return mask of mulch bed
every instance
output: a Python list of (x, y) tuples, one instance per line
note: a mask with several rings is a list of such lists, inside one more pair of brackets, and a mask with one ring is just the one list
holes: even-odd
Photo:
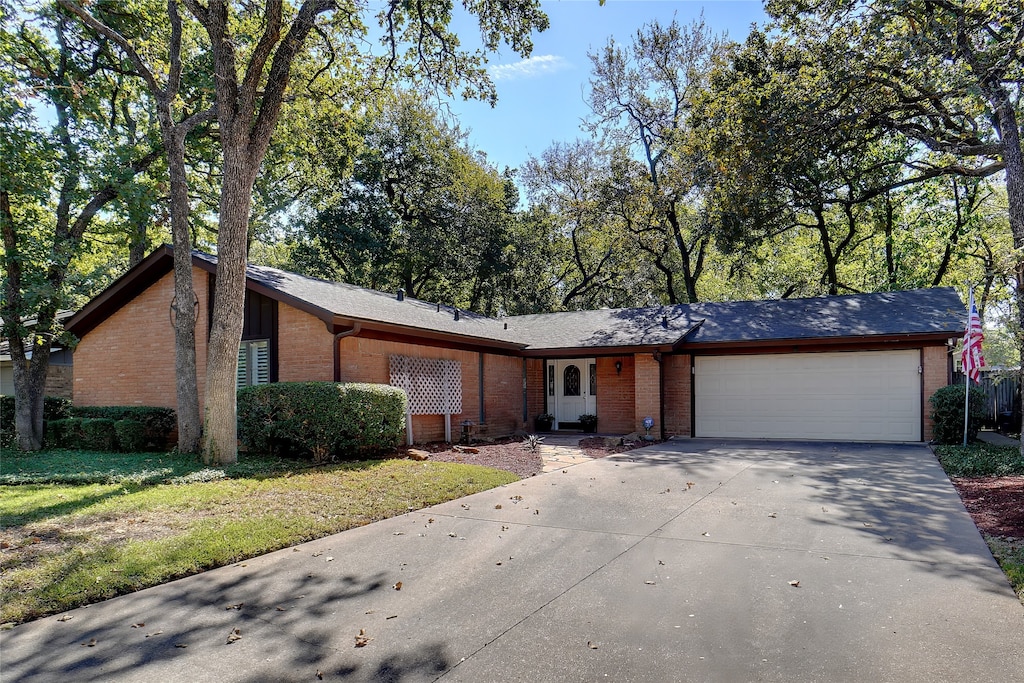
[(525, 447), (521, 441), (509, 439), (487, 444), (473, 444), (470, 448), (480, 451), (476, 453), (457, 450), (455, 446), (443, 442), (432, 443), (416, 447), (430, 452), (430, 460), (444, 462), (480, 465), (508, 471), (522, 478), (530, 477), (542, 471), (544, 463), (539, 452), (534, 452)]
[(1024, 476), (1016, 476), (970, 478), (958, 477), (951, 480), (958, 491), (964, 504), (980, 531), (985, 534), (1009, 538), (1024, 539)]

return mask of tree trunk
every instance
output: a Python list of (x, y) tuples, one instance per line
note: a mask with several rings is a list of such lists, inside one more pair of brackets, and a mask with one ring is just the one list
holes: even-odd
[(247, 260), (246, 241), (252, 190), (259, 164), (247, 158), (247, 145), (232, 143), (224, 142), (224, 171), (219, 214), (218, 261), (212, 321), (208, 346), (203, 438), (203, 460), (209, 464), (229, 464), (237, 461), (236, 387), (238, 351), (242, 332)]
[[(1019, 124), (1012, 104), (1004, 91), (1003, 96), (995, 108), (1003, 148), (1002, 156), (1005, 166), (1005, 180), (1007, 196), (1009, 222), (1014, 245), (1015, 299), (1019, 327), (1018, 334), (1018, 347), (1022, 368), (1024, 368), (1024, 156), (1022, 150)], [(1020, 452), (1024, 457), (1024, 441)], [(1024, 418), (1022, 418), (1022, 428), (1024, 428)]]
[[(185, 453), (198, 453), (201, 445), (201, 428), (198, 393), (195, 331), (197, 311), (192, 272), (191, 237), (188, 218), (190, 212), (185, 164), (184, 132), (171, 125), (162, 125), (169, 169), (174, 271), (174, 304), (176, 308), (174, 319), (175, 343), (175, 371), (178, 438), (178, 451)], [(170, 111), (167, 107), (167, 123), (170, 124)]]

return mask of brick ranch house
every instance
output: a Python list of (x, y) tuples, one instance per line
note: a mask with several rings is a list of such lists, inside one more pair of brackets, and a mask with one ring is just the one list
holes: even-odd
[[(446, 306), (250, 264), (248, 268), (244, 331), (239, 356), (239, 385), (281, 381), (329, 381), (394, 383), (410, 392), (412, 435), (420, 442), (444, 439), (447, 425), (457, 434), (465, 420), (491, 437), (534, 430), (533, 419), (542, 412), (555, 415), (555, 428), (576, 427), (579, 414), (597, 414), (599, 432), (612, 433), (642, 432), (644, 417), (654, 418), (653, 435), (666, 436), (785, 438), (881, 441), (918, 441), (932, 438), (926, 399), (952, 379), (951, 347), (964, 328), (964, 304), (952, 288), (785, 300), (714, 303), (529, 315), (495, 319)], [(78, 405), (132, 405), (175, 406), (174, 343), (170, 312), (173, 295), (172, 251), (164, 245), (113, 284), (69, 320), (66, 327), (80, 338), (74, 362), (74, 402)], [(193, 252), (193, 273), (196, 296), (198, 378), (202, 395), (216, 257)]]

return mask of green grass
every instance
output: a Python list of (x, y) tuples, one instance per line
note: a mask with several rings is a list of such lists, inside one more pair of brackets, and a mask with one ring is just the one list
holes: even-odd
[[(314, 468), (277, 461), (243, 460), (238, 467), (209, 471), (188, 459), (162, 454), (126, 455), (64, 451), (29, 456), (39, 462), (11, 464), (4, 453), (3, 473), (22, 481), (71, 479), (91, 483), (32, 483), (0, 486), (0, 575), (0, 621), (18, 623), (133, 591), (465, 495), (515, 481), (517, 477), (507, 472), (471, 465), (401, 460), (362, 461)], [(186, 483), (182, 477), (197, 477), (206, 480)]]
[(210, 468), (203, 465), (197, 456), (163, 452), (149, 453), (121, 453), (57, 449), (31, 453), (10, 449), (0, 449), (0, 484), (42, 484), (46, 483), (69, 484), (107, 483), (150, 484), (170, 482), (186, 483), (205, 479), (257, 475), (274, 475), (308, 468), (308, 464), (297, 461), (243, 455), (236, 464), (223, 468)]
[(995, 558), (1005, 573), (1019, 598), (1024, 602), (1024, 539), (1010, 539), (986, 535), (985, 538)]
[(998, 446), (981, 442), (964, 446), (939, 445), (934, 448), (942, 467), (949, 477), (960, 477), (1004, 476), (1024, 474), (1024, 460), (1017, 446)]

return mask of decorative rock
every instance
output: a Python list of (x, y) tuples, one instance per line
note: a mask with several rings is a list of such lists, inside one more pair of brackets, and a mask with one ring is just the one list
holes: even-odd
[(466, 446), (456, 445), (452, 448), (457, 452), (474, 454), (478, 454), (480, 452), (478, 448)]
[(428, 460), (430, 456), (429, 452), (417, 449), (407, 449), (407, 458), (418, 461), (423, 461)]
[(610, 448), (615, 447), (621, 446), (623, 443), (623, 437), (605, 437), (604, 440), (605, 446)]

